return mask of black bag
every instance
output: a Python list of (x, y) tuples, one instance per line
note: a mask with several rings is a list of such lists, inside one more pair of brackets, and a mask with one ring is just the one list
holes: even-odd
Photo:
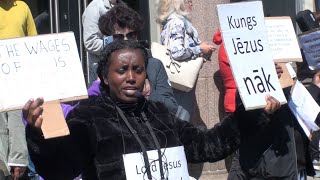
[(316, 20), (313, 14), (310, 10), (306, 9), (308, 10), (301, 11), (297, 13), (296, 17), (296, 21), (301, 31), (304, 32), (320, 27), (318, 22)]

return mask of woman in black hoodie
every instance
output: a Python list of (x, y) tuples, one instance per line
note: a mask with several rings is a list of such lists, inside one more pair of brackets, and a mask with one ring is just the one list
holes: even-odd
[[(159, 103), (152, 103), (146, 100), (141, 94), (146, 77), (147, 55), (145, 48), (139, 43), (135, 41), (126, 41), (120, 40), (112, 43), (106, 48), (104, 59), (99, 62), (98, 74), (101, 81), (100, 89), (102, 94), (81, 102), (67, 117), (67, 123), (70, 130), (70, 135), (65, 137), (45, 140), (42, 135), (40, 127), (42, 122), (41, 116), (43, 99), (39, 98), (26, 104), (23, 110), (24, 117), (28, 120), (27, 133), (28, 145), (31, 157), (40, 175), (46, 179), (71, 179), (82, 173), (84, 179), (111, 179), (118, 180), (134, 178), (128, 175), (128, 169), (124, 166), (126, 156), (132, 153), (138, 153), (143, 165), (142, 170), (136, 168), (138, 179), (172, 179), (172, 169), (181, 169), (186, 168), (186, 163), (182, 163), (185, 156), (188, 162), (196, 163), (201, 162), (215, 162), (223, 159), (240, 146), (240, 136), (239, 121), (248, 121), (254, 124), (280, 107), (280, 103), (272, 97), (266, 97), (267, 105), (265, 110), (244, 111), (243, 106), (239, 106), (234, 114), (227, 117), (210, 129), (202, 130), (187, 122), (176, 119), (174, 115), (170, 113), (166, 107)], [(183, 157), (180, 162), (172, 163), (166, 156), (165, 152), (169, 152), (172, 148), (183, 150), (174, 155)], [(151, 149), (156, 152), (156, 158), (151, 161), (150, 154)], [(184, 171), (186, 178), (189, 175)]]

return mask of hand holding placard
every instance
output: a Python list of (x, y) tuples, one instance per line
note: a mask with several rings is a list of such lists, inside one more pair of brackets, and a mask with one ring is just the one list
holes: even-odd
[(30, 99), (24, 106), (22, 110), (23, 116), (23, 117), (27, 122), (29, 124), (36, 128), (40, 129), (42, 124), (43, 118), (42, 119), (43, 108), (42, 106), (44, 102), (43, 98), (37, 98), (36, 100)]
[(281, 105), (279, 101), (273, 97), (268, 95), (267, 95), (265, 99), (266, 99), (266, 104), (267, 104), (264, 110), (265, 110), (266, 113), (271, 114), (273, 113), (281, 107)]
[(24, 119), (27, 120), (28, 124), (39, 130), (39, 132), (41, 128), (41, 133), (42, 133), (45, 139), (56, 137), (64, 136), (70, 134), (68, 127), (64, 118), (61, 106), (59, 102), (58, 101), (46, 102), (45, 104), (43, 98), (37, 98), (36, 100), (30, 99), (25, 105), (22, 110)]

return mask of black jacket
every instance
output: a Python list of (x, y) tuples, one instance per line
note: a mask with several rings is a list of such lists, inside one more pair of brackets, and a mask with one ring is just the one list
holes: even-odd
[[(280, 109), (275, 113), (273, 117), (263, 120), (266, 122), (265, 127), (260, 129), (258, 133), (254, 135), (248, 134), (242, 135), (241, 140), (242, 142), (239, 149), (239, 159), (240, 165), (247, 177), (246, 179), (256, 178), (257, 179), (275, 179), (279, 178), (291, 180), (292, 179), (297, 179), (297, 158), (296, 151), (294, 125), (293, 121), (294, 117), (290, 111), (287, 105), (282, 105)], [(248, 124), (244, 124), (241, 126), (245, 126)]]
[(148, 80), (150, 81), (151, 91), (149, 98), (150, 101), (163, 103), (168, 109), (171, 112), (176, 112), (178, 108), (178, 105), (173, 93), (172, 87), (169, 85), (168, 78), (167, 74), (162, 62), (159, 60), (152, 57), (148, 59), (148, 63), (147, 70)]
[[(122, 155), (129, 153), (140, 152), (141, 148), (116, 111), (114, 103), (108, 98), (101, 96), (97, 96), (81, 102), (79, 106), (70, 113), (67, 118), (67, 123), (70, 130), (70, 136), (60, 138), (45, 140), (37, 133), (40, 133), (27, 125), (27, 140), (31, 158), (35, 165), (38, 173), (46, 179), (52, 179), (56, 180), (71, 179), (82, 173), (84, 179), (94, 180), (95, 179), (110, 179), (118, 180), (125, 179), (125, 172), (123, 162)], [(243, 108), (238, 108), (237, 112), (222, 121), (209, 130), (202, 130), (193, 126), (187, 122), (175, 119), (173, 115), (169, 114), (167, 109), (160, 104), (155, 104), (145, 101), (145, 103), (140, 103), (134, 107), (122, 107), (131, 125), (136, 131), (148, 150), (153, 150), (155, 147), (145, 124), (141, 119), (141, 112), (144, 111), (152, 127), (158, 130), (154, 132), (162, 148), (184, 145), (187, 161), (192, 163), (205, 162), (215, 162), (223, 159), (239, 147), (240, 141), (240, 132), (238, 126), (238, 120), (249, 120), (257, 117), (257, 113), (261, 113), (261, 110), (252, 111), (249, 113), (245, 112)]]
[[(247, 134), (241, 133), (241, 143), (238, 156), (241, 169), (236, 170), (240, 172), (233, 172), (229, 175), (235, 179), (289, 179), (287, 180), (297, 179), (297, 171), (300, 170), (305, 169), (310, 177), (315, 174), (314, 171), (309, 150), (308, 152), (309, 140), (298, 123), (295, 117), (290, 110), (287, 104), (284, 104), (273, 116), (261, 120), (261, 124), (264, 124), (258, 132), (254, 134), (246, 133)], [(309, 92), (319, 104), (320, 89), (316, 86), (312, 84), (307, 88)], [(252, 132), (255, 127), (248, 126), (247, 121), (239, 126), (246, 128), (248, 132)], [(284, 93), (289, 100), (291, 86), (288, 88), (284, 89)], [(317, 121), (319, 118), (315, 121), (319, 124)]]

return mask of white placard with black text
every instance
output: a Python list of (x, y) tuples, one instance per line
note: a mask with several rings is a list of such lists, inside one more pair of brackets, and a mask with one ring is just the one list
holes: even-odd
[(295, 61), (300, 62), (302, 61), (302, 56), (300, 50), (299, 44), (297, 38), (292, 22), (291, 18), (288, 16), (285, 16), (281, 17), (267, 17), (266, 16), (265, 21), (268, 37), (269, 45), (272, 51), (273, 60), (277, 62), (291, 62)]
[[(185, 154), (183, 145), (178, 147), (176, 147), (161, 149), (162, 155), (161, 160), (162, 158), (163, 170), (165, 179), (174, 180), (189, 180), (188, 168)], [(126, 173), (126, 180), (148, 180), (148, 175), (147, 177), (146, 169), (143, 158), (143, 154), (141, 152), (128, 154), (123, 155), (124, 165)], [(153, 179), (161, 179), (160, 172), (159, 159), (157, 150), (146, 151), (149, 159), (150, 169)]]
[(81, 64), (74, 35), (71, 31), (66, 33), (54, 34), (10, 39), (0, 40), (0, 111), (6, 111), (20, 108), (31, 98), (43, 97), (45, 101), (60, 100), (73, 100), (87, 98), (87, 91)]
[(246, 110), (259, 108), (267, 106), (266, 105), (265, 95), (271, 95), (283, 104), (286, 103), (286, 99), (281, 88), (277, 75), (272, 57), (272, 53), (269, 46), (266, 28), (264, 21), (262, 2), (258, 1), (253, 2), (235, 3), (218, 5), (217, 7), (221, 30), (225, 46), (237, 87)]

